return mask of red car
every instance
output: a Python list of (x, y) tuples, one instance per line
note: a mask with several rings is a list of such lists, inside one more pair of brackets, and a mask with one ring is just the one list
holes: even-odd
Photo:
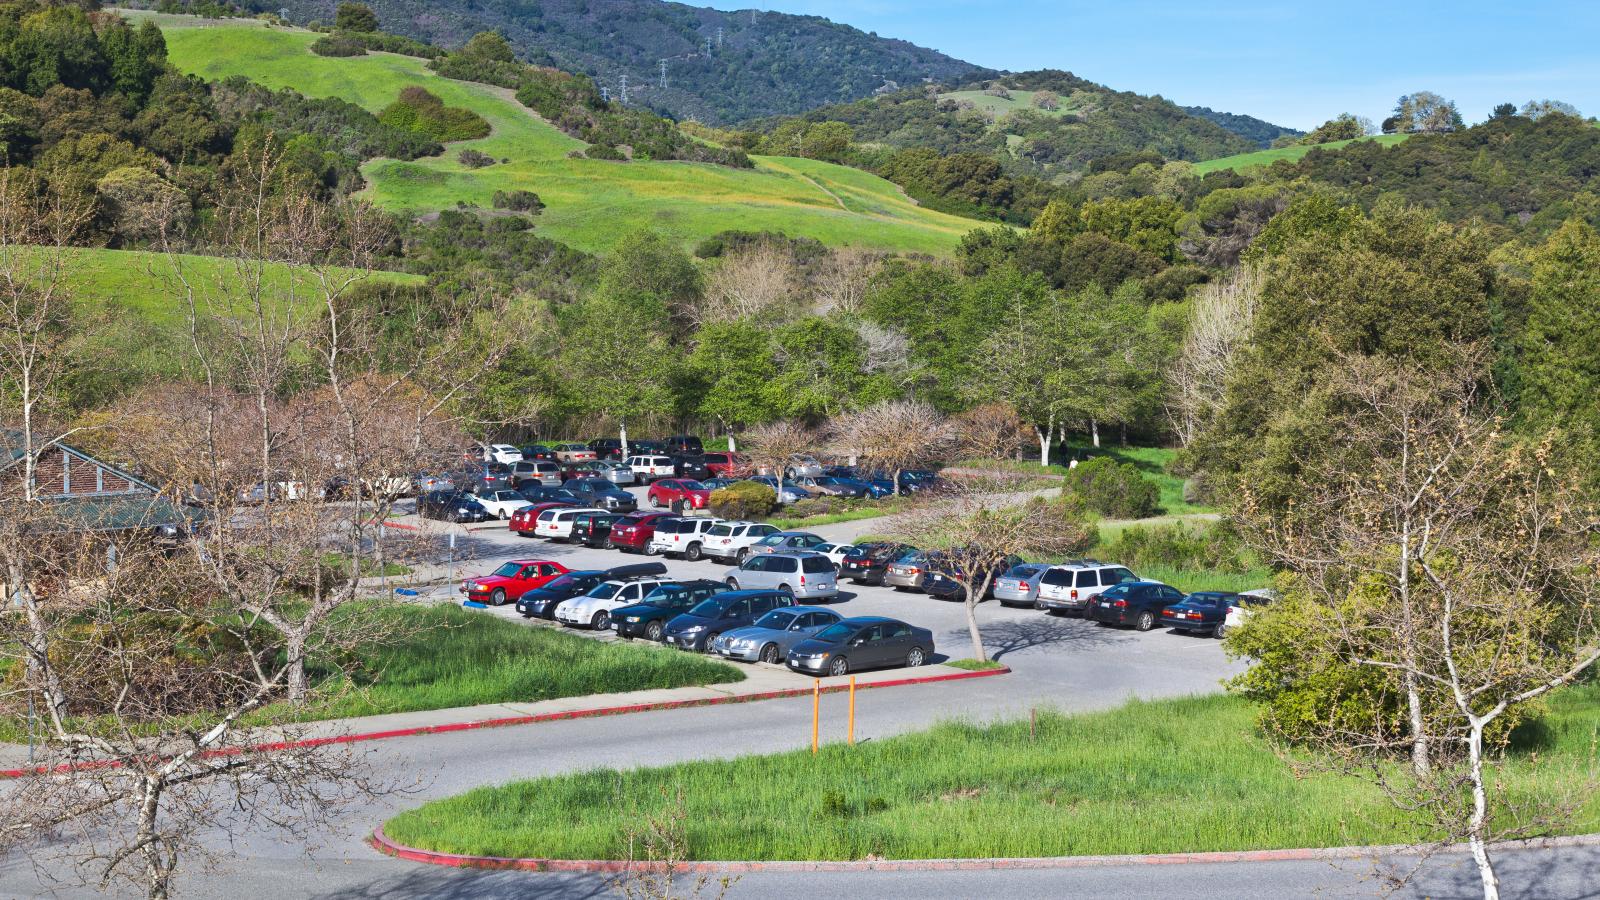
[(645, 552), (655, 532), (655, 524), (662, 519), (670, 517), (670, 513), (652, 512), (637, 512), (625, 516), (613, 523), (610, 538), (613, 545), (618, 549), (627, 552)]
[(700, 482), (690, 479), (666, 479), (652, 483), (647, 493), (647, 499), (657, 507), (671, 507), (680, 500), (684, 509), (705, 509), (708, 504), (711, 491), (703, 486)]
[(554, 562), (534, 560), (518, 560), (505, 563), (489, 575), (465, 580), (459, 589), (471, 600), (486, 603), (492, 606), (502, 606), (508, 599), (515, 600), (527, 592), (539, 588), (570, 570), (566, 567)]
[(738, 478), (748, 476), (752, 471), (748, 458), (740, 454), (728, 452), (708, 452), (703, 454), (705, 466), (716, 477)]
[(508, 528), (520, 536), (526, 537), (535, 536), (535, 526), (538, 515), (545, 510), (553, 508), (574, 506), (574, 503), (567, 501), (549, 501), (520, 508), (514, 512), (508, 523)]

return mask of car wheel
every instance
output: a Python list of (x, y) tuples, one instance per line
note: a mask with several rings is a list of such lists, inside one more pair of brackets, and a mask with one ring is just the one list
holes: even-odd
[(736, 563), (741, 565), (749, 558), (751, 551), (747, 548), (741, 548), (736, 555), (735, 559)]
[(656, 642), (662, 642), (664, 629), (662, 624), (656, 620), (647, 624), (644, 634), (647, 639)]
[(730, 590), (739, 590), (738, 581), (734, 578), (729, 578), (725, 580)]
[(646, 555), (653, 556), (661, 555), (663, 551), (656, 547), (647, 545), (644, 551)]
[(787, 584), (780, 584), (778, 588), (781, 592), (787, 593), (793, 596), (793, 588)]
[(600, 631), (608, 629), (610, 624), (609, 612), (602, 610), (593, 616), (591, 622), (592, 628), (597, 631)]
[(702, 555), (702, 551), (701, 544), (697, 542), (689, 545), (684, 554), (684, 558), (689, 561), (697, 561), (701, 559)]
[(506, 595), (503, 589), (496, 588), (490, 595), (490, 602), (492, 606), (498, 607), (503, 605), (506, 601)]
[(607, 550), (612, 550), (616, 549), (616, 546), (612, 540), (608, 537), (602, 543), (601, 548)]
[(759, 658), (761, 662), (772, 664), (778, 664), (780, 661), (778, 647), (777, 643), (770, 643), (763, 647), (760, 653)]
[(846, 658), (841, 656), (837, 656), (829, 663), (828, 674), (834, 676), (842, 676), (848, 674), (849, 670), (849, 664)]
[(1135, 626), (1138, 631), (1145, 632), (1152, 630), (1155, 624), (1155, 617), (1153, 613), (1148, 610), (1140, 613), (1136, 621)]
[(713, 632), (707, 634), (702, 643), (694, 648), (699, 652), (709, 652), (710, 648), (714, 642), (720, 635), (720, 633)]
[(1222, 639), (1226, 636), (1227, 628), (1226, 622), (1219, 622), (1212, 630), (1212, 636), (1217, 639)]
[(919, 647), (913, 647), (909, 652), (906, 661), (906, 666), (912, 668), (920, 667), (925, 662), (925, 655), (923, 650)]

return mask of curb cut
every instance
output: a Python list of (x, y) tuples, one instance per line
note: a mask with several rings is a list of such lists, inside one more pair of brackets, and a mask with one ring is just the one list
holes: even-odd
[[(1145, 865), (1171, 865), (1364, 859), (1369, 857), (1415, 853), (1416, 845), (1382, 845), (1378, 846), (1068, 857), (816, 861), (715, 861), (678, 863), (670, 867), (674, 873), (734, 874), (772, 872), (958, 871), (1097, 868)], [(407, 861), (456, 868), (610, 874), (637, 869), (648, 871), (667, 871), (663, 863), (637, 863), (621, 860), (587, 860), (477, 856), (423, 850), (396, 843), (379, 826), (366, 842), (383, 854)], [(1494, 844), (1495, 851), (1600, 846), (1600, 833), (1519, 840)], [(1443, 852), (1467, 852), (1468, 845), (1460, 844), (1443, 847)]]
[[(405, 737), (534, 724), (646, 712), (800, 697), (812, 694), (812, 687), (774, 690), (751, 694), (722, 696), (582, 709), (350, 734), (283, 742), (271, 742), (244, 747), (209, 751), (200, 755), (203, 759), (219, 758), (257, 752), (270, 752), (359, 743)], [(929, 684), (1009, 674), (1011, 670), (1007, 667), (987, 670), (965, 671), (929, 676), (904, 678), (857, 684), (856, 690)], [(20, 778), (30, 774), (40, 775), (119, 766), (117, 760), (104, 760), (58, 766), (0, 770), (0, 779)], [(849, 684), (822, 686), (821, 692), (827, 694), (849, 691)]]

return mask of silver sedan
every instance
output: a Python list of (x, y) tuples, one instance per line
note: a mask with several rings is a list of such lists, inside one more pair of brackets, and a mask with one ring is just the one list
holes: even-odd
[(729, 631), (716, 637), (709, 648), (715, 654), (732, 659), (782, 664), (793, 647), (828, 626), (840, 621), (841, 617), (838, 613), (822, 607), (796, 606), (773, 610), (751, 625)]

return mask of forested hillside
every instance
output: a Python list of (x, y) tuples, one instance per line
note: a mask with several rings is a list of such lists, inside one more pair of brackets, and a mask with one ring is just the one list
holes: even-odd
[(1225, 112), (1219, 112), (1203, 106), (1182, 107), (1188, 114), (1207, 119), (1236, 134), (1254, 142), (1262, 149), (1269, 147), (1275, 139), (1286, 136), (1300, 137), (1304, 132), (1271, 123), (1252, 116)]
[[(851, 101), (888, 86), (964, 80), (984, 72), (979, 67), (903, 41), (882, 37), (818, 17), (748, 11), (730, 12), (653, 0), (372, 0), (371, 4), (388, 30), (454, 49), (480, 31), (499, 31), (531, 62), (589, 75), (619, 97), (626, 76), (628, 101), (679, 118), (723, 124), (759, 116), (798, 113), (824, 104)], [(292, 22), (333, 21), (333, 0), (271, 0), (262, 9), (287, 9)], [(666, 59), (666, 88), (661, 85), (661, 62)]]

